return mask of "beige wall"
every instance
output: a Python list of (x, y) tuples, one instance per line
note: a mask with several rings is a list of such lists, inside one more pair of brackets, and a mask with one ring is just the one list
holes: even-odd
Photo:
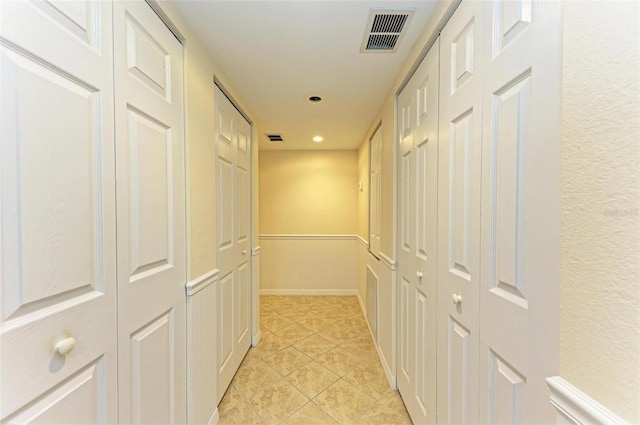
[(357, 151), (260, 151), (259, 176), (260, 234), (353, 234), (357, 233), (358, 201), (358, 164)]
[(369, 141), (364, 141), (358, 149), (358, 181), (363, 183), (363, 187), (362, 191), (358, 191), (358, 215), (357, 219), (358, 229), (357, 234), (367, 241), (369, 238), (369, 195), (370, 186), (369, 182), (370, 172), (370, 145)]
[(640, 66), (640, 10), (638, 2), (566, 2), (564, 13), (563, 75), (562, 210), (560, 306), (560, 375), (565, 379), (630, 423), (640, 423), (640, 101)]
[[(196, 34), (192, 32), (170, 2), (160, 0), (158, 4), (186, 39), (184, 52), (185, 64), (185, 100), (186, 122), (187, 178), (188, 179), (187, 204), (188, 279), (191, 280), (216, 268), (215, 229), (215, 171), (214, 160), (215, 156), (213, 139), (215, 132), (214, 107), (214, 76), (220, 81), (245, 113), (252, 117), (250, 109), (239, 96), (209, 54), (203, 47)], [(257, 201), (253, 206), (254, 216), (257, 216)], [(253, 133), (256, 141), (257, 128), (254, 124)]]

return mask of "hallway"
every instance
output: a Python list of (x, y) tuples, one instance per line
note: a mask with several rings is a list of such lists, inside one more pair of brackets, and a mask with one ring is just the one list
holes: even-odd
[(236, 424), (388, 424), (412, 424), (398, 393), (390, 389), (380, 363), (356, 296), (262, 296), (260, 300), (262, 337), (257, 347), (251, 348), (234, 378), (219, 407), (221, 425)]

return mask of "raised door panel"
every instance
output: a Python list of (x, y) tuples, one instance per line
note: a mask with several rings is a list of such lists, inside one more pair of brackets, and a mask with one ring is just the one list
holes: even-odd
[(412, 321), (411, 285), (409, 281), (401, 276), (400, 283), (399, 312), (400, 318), (399, 323), (400, 327), (399, 332), (400, 341), (398, 342), (399, 354), (399, 379), (409, 383), (411, 382), (414, 375), (414, 367), (411, 349), (412, 344), (414, 340), (412, 329)]
[(236, 288), (235, 273), (232, 272), (221, 278), (218, 284), (218, 315), (217, 319), (218, 371), (219, 380), (218, 385), (218, 393), (220, 398), (225, 392), (236, 370), (234, 354), (236, 351), (236, 331), (238, 327), (236, 320)]
[(3, 423), (10, 424), (40, 424), (45, 425), (57, 423), (72, 424), (78, 425), (108, 423), (106, 416), (106, 394), (105, 365), (104, 358), (101, 357), (58, 384), (43, 395), (8, 417), (3, 419)]
[(236, 332), (237, 345), (243, 346), (249, 337), (250, 311), (250, 286), (249, 263), (247, 262), (240, 265), (237, 271), (238, 281), (236, 286), (235, 303), (237, 307)]
[(171, 182), (172, 146), (171, 129), (165, 124), (150, 118), (140, 111), (130, 108), (128, 112), (129, 189), (130, 245), (130, 282), (161, 272), (173, 266), (172, 252), (173, 226), (169, 219), (173, 216), (173, 203)]
[(470, 340), (471, 336), (469, 330), (459, 322), (450, 317), (447, 326), (448, 335), (447, 354), (447, 381), (449, 392), (449, 402), (447, 408), (447, 423), (454, 424), (476, 423), (476, 415), (469, 402), (477, 397), (476, 393), (478, 389), (469, 373), (473, 356), (477, 358), (477, 350), (474, 351)]
[(438, 328), (438, 412), (437, 419), (439, 423), (474, 423), (478, 421), (479, 325), (480, 246), (482, 137), (483, 39), (483, 3), (463, 1), (441, 33), (438, 186), (438, 323), (446, 324)]
[(172, 378), (176, 373), (173, 362), (175, 346), (172, 329), (175, 325), (174, 320), (174, 312), (170, 311), (155, 319), (131, 334), (131, 370), (132, 418), (134, 423), (141, 424), (151, 424), (170, 423), (174, 422), (175, 399)]
[(523, 417), (526, 400), (523, 396), (523, 391), (526, 384), (527, 378), (498, 355), (490, 350), (488, 369), (488, 380), (489, 384), (487, 412), (487, 423), (492, 424), (522, 424), (525, 418)]
[[(112, 16), (110, 6), (99, 2), (68, 4), (61, 2), (14, 2), (0, 2), (0, 93), (0, 182), (0, 238), (0, 356), (2, 363), (0, 390), (0, 422), (46, 422), (58, 417), (69, 422), (103, 423), (116, 421), (116, 336), (114, 139), (113, 132)], [(58, 342), (71, 339), (76, 343), (65, 356), (55, 350)], [(88, 404), (74, 413), (68, 408), (81, 400)]]
[(117, 199), (118, 287), (119, 419), (121, 423), (183, 423), (186, 419), (186, 318), (185, 287), (186, 281), (184, 131), (182, 64), (182, 46), (146, 2), (114, 2), (114, 29)]
[(485, 35), (484, 44), (489, 47), (482, 56), (485, 69), (485, 87), (483, 95), (483, 186), (482, 256), (481, 297), (480, 398), (480, 419), (489, 423), (545, 423), (554, 421), (554, 412), (549, 401), (550, 393), (545, 381), (546, 377), (558, 375), (558, 302), (557, 281), (559, 273), (560, 195), (560, 92), (561, 46), (556, 42), (560, 37), (561, 19), (560, 5), (543, 1), (519, 0), (494, 2), (485, 4), (485, 26), (490, 29)]

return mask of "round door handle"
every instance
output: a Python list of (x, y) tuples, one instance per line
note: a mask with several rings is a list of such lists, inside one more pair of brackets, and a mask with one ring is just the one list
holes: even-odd
[(455, 292), (452, 296), (452, 302), (457, 305), (461, 303), (463, 299), (464, 298), (460, 295), (456, 293)]
[(64, 339), (57, 342), (54, 347), (55, 352), (63, 357), (67, 355), (74, 349), (76, 344), (76, 340), (72, 337), (69, 337)]
[(242, 253), (242, 255), (246, 255), (247, 254), (247, 250), (243, 250)]
[(421, 279), (423, 277), (423, 273), (421, 271), (417, 271), (418, 272), (416, 274), (417, 278)]

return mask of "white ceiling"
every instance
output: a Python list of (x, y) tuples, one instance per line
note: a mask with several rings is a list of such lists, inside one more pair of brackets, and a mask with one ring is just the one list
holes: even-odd
[[(175, 6), (203, 42), (230, 83), (254, 113), (260, 134), (259, 149), (356, 149), (364, 139), (367, 131), (414, 43), (420, 34), (435, 6), (436, 1), (308, 1), (210, 1), (174, 0)], [(416, 8), (396, 53), (359, 53), (371, 7), (400, 8)], [(286, 142), (269, 142), (263, 133), (281, 133)], [(310, 95), (323, 96), (323, 102), (314, 105), (307, 100)], [(311, 138), (316, 135), (324, 136), (323, 143), (314, 143)]]

